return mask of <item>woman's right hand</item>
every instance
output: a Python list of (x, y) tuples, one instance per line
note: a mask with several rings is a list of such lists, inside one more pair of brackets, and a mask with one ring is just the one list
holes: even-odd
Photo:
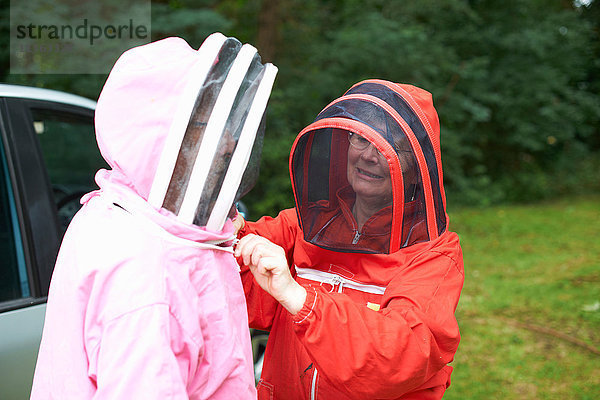
[(293, 315), (300, 311), (306, 298), (306, 290), (293, 279), (283, 248), (275, 244), (263, 237), (252, 234), (245, 236), (240, 240), (235, 249), (235, 256), (242, 259), (243, 263), (248, 266), (258, 284)]

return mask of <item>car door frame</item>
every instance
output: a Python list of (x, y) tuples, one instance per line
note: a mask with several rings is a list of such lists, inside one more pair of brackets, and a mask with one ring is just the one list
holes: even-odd
[(26, 268), (30, 285), (30, 297), (18, 299), (0, 304), (0, 312), (21, 308), (46, 302), (50, 281), (62, 237), (54, 196), (41, 149), (34, 129), (31, 109), (36, 108), (79, 115), (93, 120), (94, 110), (79, 106), (38, 99), (10, 97), (0, 98), (0, 134), (3, 141), (8, 165), (8, 171), (12, 186), (23, 247)]
[[(29, 88), (11, 87), (7, 89), (25, 92), (23, 97), (12, 95), (0, 96), (0, 139), (4, 152), (9, 189), (9, 201), (14, 207), (19, 236), (14, 238), (20, 242), (30, 291), (20, 298), (0, 302), (0, 329), (2, 336), (0, 351), (0, 379), (3, 383), (0, 396), (4, 398), (25, 398), (29, 396), (39, 345), (41, 339), (50, 281), (62, 236), (55, 199), (40, 144), (33, 123), (32, 108), (75, 114), (93, 120), (95, 102), (63, 93)], [(67, 102), (61, 104), (62, 97)]]

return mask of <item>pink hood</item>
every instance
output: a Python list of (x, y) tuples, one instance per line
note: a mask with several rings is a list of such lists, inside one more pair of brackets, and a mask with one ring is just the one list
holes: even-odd
[(188, 80), (188, 73), (196, 63), (200, 61), (198, 52), (190, 47), (182, 38), (168, 38), (161, 41), (129, 50), (118, 59), (107, 80), (98, 101), (95, 120), (97, 140), (102, 155), (115, 172), (124, 175), (135, 192), (143, 198), (147, 199), (162, 149), (185, 85)]
[[(95, 115), (96, 137), (101, 154), (111, 167), (111, 171), (100, 170), (95, 179), (103, 191), (108, 191), (122, 201), (127, 197), (133, 206), (173, 234), (193, 241), (223, 240), (231, 237), (233, 227), (229, 219), (225, 225), (223, 231), (215, 237), (202, 228), (178, 222), (172, 213), (164, 209), (157, 210), (141, 200), (147, 200), (164, 144), (185, 86), (188, 81), (189, 73), (200, 60), (199, 52), (190, 47), (184, 39), (172, 37), (127, 51), (118, 59), (105, 84), (98, 101)], [(83, 203), (90, 197), (84, 197)]]

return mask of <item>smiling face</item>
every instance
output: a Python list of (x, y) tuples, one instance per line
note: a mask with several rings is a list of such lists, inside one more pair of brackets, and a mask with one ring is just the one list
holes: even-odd
[(357, 202), (368, 204), (370, 208), (379, 209), (391, 204), (392, 198), (392, 187), (389, 166), (384, 156), (378, 153), (374, 145), (370, 144), (363, 149), (350, 145), (348, 149), (347, 178), (349, 182), (356, 194)]

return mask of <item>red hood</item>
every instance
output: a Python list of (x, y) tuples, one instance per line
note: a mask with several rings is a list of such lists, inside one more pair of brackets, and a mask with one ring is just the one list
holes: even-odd
[(299, 220), (305, 234), (305, 239), (313, 244), (333, 250), (348, 251), (349, 244), (335, 237), (324, 239), (314, 229), (321, 229), (316, 221), (323, 219), (314, 214), (314, 204), (327, 204), (326, 208), (332, 210), (343, 206), (336, 195), (343, 187), (350, 185), (346, 175), (348, 146), (348, 132), (356, 133), (370, 141), (385, 158), (389, 167), (392, 184), (392, 216), (391, 227), (386, 233), (382, 230), (387, 236), (384, 247), (355, 249), (359, 252), (392, 253), (407, 246), (437, 238), (446, 230), (447, 222), (442, 176), (440, 145), (440, 127), (431, 94), (417, 87), (380, 80), (366, 80), (355, 85), (342, 96), (323, 109), (314, 122), (301, 131), (293, 145), (290, 157), (290, 170)]

